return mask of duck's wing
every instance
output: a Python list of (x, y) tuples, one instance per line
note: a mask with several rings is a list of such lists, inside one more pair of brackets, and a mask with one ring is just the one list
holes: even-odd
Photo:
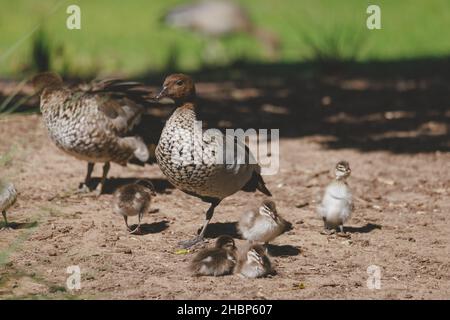
[(155, 102), (153, 98), (151, 98), (151, 92), (143, 87), (143, 83), (131, 81), (126, 81), (119, 79), (106, 79), (104, 80), (91, 82), (90, 84), (84, 87), (85, 91), (98, 94), (100, 93), (107, 94), (111, 97), (118, 99), (122, 98), (126, 98), (144, 106), (150, 102)]
[(261, 169), (257, 161), (243, 139), (239, 139), (238, 136), (229, 134), (223, 134), (217, 129), (212, 130), (208, 130), (204, 133), (204, 137), (203, 141), (208, 154), (211, 154), (211, 150), (214, 150), (214, 155), (209, 157), (211, 158), (215, 157), (215, 163), (221, 164), (223, 168), (224, 178), (230, 185), (231, 181), (228, 177), (232, 176), (240, 177), (235, 181), (241, 185), (238, 189), (251, 192), (258, 190), (271, 197), (270, 191), (266, 187), (260, 173)]
[(228, 259), (225, 251), (218, 248), (208, 248), (199, 252), (193, 259), (190, 266), (191, 271), (195, 272), (199, 272), (203, 265), (208, 269), (213, 269)]
[(103, 113), (110, 122), (118, 134), (125, 135), (131, 131), (139, 122), (145, 107), (154, 101), (150, 97), (150, 93), (147, 89), (143, 88), (142, 84), (138, 82), (125, 81), (118, 79), (109, 79), (93, 82), (87, 85), (82, 85), (77, 88), (83, 92), (85, 98), (94, 98), (99, 112)]

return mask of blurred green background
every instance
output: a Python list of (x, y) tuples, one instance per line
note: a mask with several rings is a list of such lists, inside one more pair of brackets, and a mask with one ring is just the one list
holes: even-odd
[[(0, 0), (0, 77), (18, 78), (37, 69), (34, 60), (36, 56), (48, 54), (49, 68), (62, 74), (80, 77), (114, 74), (130, 76), (169, 68), (185, 71), (199, 70), (205, 66), (201, 53), (207, 39), (192, 32), (170, 28), (161, 23), (161, 18), (167, 10), (187, 1), (175, 0), (136, 0), (130, 1), (108, 0), (73, 0), (69, 1), (47, 0)], [(372, 1), (350, 0), (343, 1), (329, 0), (241, 0), (237, 1), (248, 10), (254, 23), (272, 31), (280, 37), (282, 48), (276, 62), (293, 62), (332, 58), (336, 60), (369, 61), (377, 60), (386, 61), (414, 58), (448, 56), (450, 52), (450, 0), (398, 0)], [(238, 35), (221, 40), (227, 57), (215, 63), (224, 65), (238, 61), (269, 62), (257, 40), (247, 35)], [(382, 11), (382, 30), (367, 30), (366, 25), (366, 9), (369, 4), (378, 4)], [(81, 30), (67, 30), (66, 25), (66, 7), (74, 3), (81, 7)]]

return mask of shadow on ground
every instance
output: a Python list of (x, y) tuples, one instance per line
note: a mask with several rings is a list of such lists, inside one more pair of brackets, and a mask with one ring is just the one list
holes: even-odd
[[(140, 232), (138, 233), (133, 233), (136, 235), (143, 235), (159, 233), (165, 230), (169, 227), (169, 222), (165, 220), (157, 222), (150, 223), (144, 223), (140, 225)], [(137, 224), (133, 225), (129, 227), (133, 230), (137, 227)]]
[[(230, 67), (203, 70), (192, 75), (198, 83), (200, 117), (207, 122), (207, 127), (255, 129), (278, 128), (282, 137), (326, 135), (320, 142), (329, 149), (354, 148), (364, 151), (383, 150), (398, 153), (408, 153), (450, 151), (449, 123), (450, 119), (450, 57), (381, 62), (353, 63), (307, 63), (273, 64), (238, 63)], [(140, 75), (140, 80), (158, 87), (167, 73), (157, 74), (151, 73)]]
[[(330, 149), (352, 148), (364, 151), (384, 150), (396, 153), (409, 153), (450, 151), (449, 125), (450, 121), (450, 56), (428, 58), (379, 62), (375, 61), (362, 63), (348, 62), (317, 62), (260, 64), (249, 62), (238, 62), (226, 67), (207, 68), (191, 74), (198, 84), (200, 118), (209, 127), (224, 129), (229, 128), (280, 129), (280, 137), (292, 137), (322, 135), (318, 142)], [(159, 119), (142, 129), (149, 132), (148, 136), (156, 137), (154, 133), (159, 131), (173, 108), (160, 106), (154, 108), (154, 117)], [(174, 70), (167, 70), (160, 72), (146, 72), (130, 78), (141, 81), (157, 89), (162, 83), (165, 76)], [(37, 99), (31, 99), (31, 104), (36, 107)], [(0, 101), (5, 98), (2, 94), (0, 89)]]
[[(7, 227), (12, 229), (15, 230), (26, 229), (30, 229), (36, 227), (38, 224), (38, 222), (36, 221), (24, 223), (9, 222), (8, 220), (8, 225)], [(0, 229), (4, 228), (6, 227), (3, 221), (0, 224)]]
[[(220, 222), (216, 222), (214, 223), (210, 223), (207, 228), (205, 232), (205, 238), (216, 238), (223, 235), (227, 235), (233, 238), (237, 239), (241, 239), (241, 237), (239, 233), (238, 232), (237, 226), (237, 222), (226, 222), (222, 223)], [(201, 230), (199, 228), (198, 232), (199, 234)]]
[(294, 256), (300, 254), (301, 250), (298, 248), (291, 245), (278, 245), (271, 244), (267, 245), (268, 254), (273, 257)]
[[(115, 192), (118, 188), (127, 184), (134, 183), (143, 178), (135, 178), (132, 177), (128, 178), (108, 178), (105, 184), (104, 194), (111, 194)], [(153, 179), (149, 179), (152, 183), (157, 193), (164, 193), (171, 189), (174, 189), (173, 185), (165, 179), (155, 178), (151, 178)], [(97, 188), (101, 180), (100, 178), (96, 177), (97, 178), (92, 178), (89, 184), (89, 188), (95, 189)]]
[(345, 231), (351, 233), (368, 233), (374, 230), (381, 229), (382, 229), (382, 226), (378, 224), (368, 223), (366, 225), (359, 227), (355, 227), (347, 226), (345, 227)]

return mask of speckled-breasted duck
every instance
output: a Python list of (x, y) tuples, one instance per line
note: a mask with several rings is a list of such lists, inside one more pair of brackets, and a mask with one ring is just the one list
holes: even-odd
[(103, 193), (104, 185), (110, 166), (111, 161), (125, 166), (129, 160), (137, 160), (144, 163), (149, 160), (149, 150), (142, 137), (134, 134), (133, 130), (141, 122), (141, 116), (145, 111), (145, 107), (150, 100), (148, 96), (149, 92), (143, 89), (139, 83), (133, 82), (125, 82), (117, 79), (94, 82), (88, 85), (72, 87), (64, 85), (59, 75), (49, 72), (36, 75), (32, 81), (36, 92), (40, 94), (40, 109), (50, 137), (59, 149), (77, 158), (88, 162), (87, 173), (84, 186), (88, 186), (95, 163), (104, 163), (103, 172), (99, 194)]
[[(176, 104), (177, 108), (167, 122), (162, 132), (156, 151), (156, 159), (162, 171), (173, 185), (186, 193), (197, 197), (211, 204), (206, 213), (206, 219), (200, 234), (191, 240), (180, 242), (181, 246), (187, 248), (203, 240), (206, 228), (213, 215), (215, 207), (225, 198), (241, 190), (252, 192), (258, 190), (271, 197), (260, 174), (261, 169), (254, 159), (246, 145), (240, 142), (233, 136), (224, 135), (219, 131), (203, 131), (197, 121), (196, 106), (196, 94), (194, 82), (189, 76), (182, 74), (174, 74), (167, 77), (164, 82), (162, 91), (158, 95), (156, 99), (169, 98)], [(234, 147), (233, 158), (227, 150), (228, 147)]]

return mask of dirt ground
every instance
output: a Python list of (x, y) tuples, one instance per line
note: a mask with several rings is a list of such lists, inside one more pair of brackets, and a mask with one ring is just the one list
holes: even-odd
[[(450, 299), (450, 154), (445, 151), (394, 152), (379, 147), (367, 150), (349, 145), (332, 147), (337, 134), (282, 135), (280, 146), (280, 170), (278, 174), (265, 177), (267, 185), (272, 192), (281, 215), (292, 223), (294, 228), (276, 239), (270, 249), (272, 261), (277, 272), (275, 276), (262, 279), (243, 279), (237, 276), (195, 278), (188, 273), (187, 266), (194, 253), (178, 254), (177, 242), (191, 237), (201, 225), (208, 205), (169, 186), (157, 165), (142, 167), (131, 165), (124, 167), (112, 165), (107, 194), (100, 196), (71, 194), (85, 176), (86, 164), (61, 152), (50, 142), (39, 115), (12, 115), (0, 119), (0, 134), (1, 174), (14, 182), (20, 193), (18, 202), (8, 213), (14, 230), (0, 232), (0, 298), (99, 299), (359, 299)], [(322, 222), (315, 213), (317, 198), (332, 176), (332, 167), (340, 159), (349, 160), (352, 170), (349, 185), (357, 199), (354, 213), (346, 228), (350, 239), (320, 234)], [(127, 235), (122, 219), (111, 212), (111, 192), (117, 187), (139, 177), (149, 178), (155, 183), (158, 193), (151, 205), (151, 212), (144, 217), (144, 235)], [(238, 247), (245, 243), (237, 237), (235, 223), (247, 207), (257, 205), (264, 197), (261, 193), (251, 194), (240, 192), (223, 201), (216, 211), (208, 233), (210, 246), (220, 233), (235, 236)], [(81, 290), (66, 289), (67, 266), (79, 265), (81, 272)], [(370, 290), (367, 286), (367, 268), (372, 265), (379, 266), (381, 273), (381, 289)], [(97, 165), (94, 176), (99, 176), (101, 166)], [(209, 87), (204, 84), (199, 91), (207, 92)]]

